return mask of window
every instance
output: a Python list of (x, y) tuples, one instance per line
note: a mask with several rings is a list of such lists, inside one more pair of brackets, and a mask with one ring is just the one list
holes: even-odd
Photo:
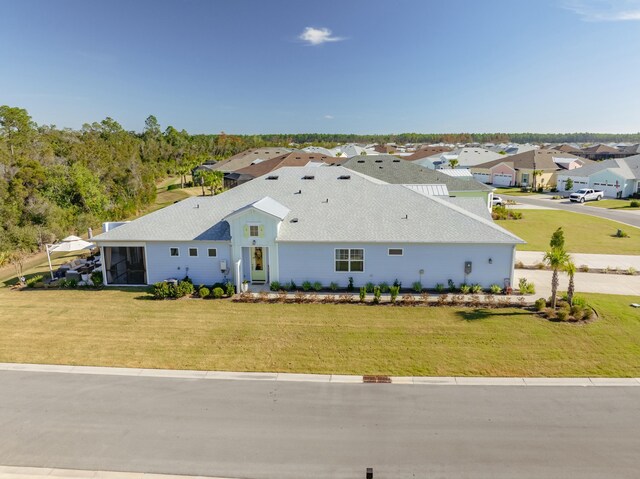
[(249, 236), (254, 237), (258, 237), (259, 235), (259, 226), (257, 225), (249, 225)]
[(211, 257), (216, 257), (217, 255), (217, 249), (215, 248), (209, 248), (208, 251), (208, 256)]
[(198, 249), (196, 248), (189, 248), (189, 256), (192, 257), (197, 257), (198, 255)]
[(526, 185), (527, 183), (528, 185), (529, 178), (529, 174), (522, 174), (522, 184)]
[(388, 251), (388, 255), (391, 256), (403, 256), (403, 249), (401, 248), (389, 248)]
[(364, 272), (364, 249), (335, 249), (335, 270), (338, 272)]
[(170, 247), (170, 256), (174, 257), (178, 257), (179, 255), (179, 248), (172, 247), (171, 249)]

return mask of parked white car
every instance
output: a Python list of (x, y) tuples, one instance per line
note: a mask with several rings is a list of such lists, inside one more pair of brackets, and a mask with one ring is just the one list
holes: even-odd
[(570, 195), (570, 201), (583, 203), (586, 201), (597, 201), (601, 200), (604, 196), (604, 192), (600, 190), (586, 189), (580, 189)]
[(493, 196), (492, 202), (492, 206), (503, 206), (504, 204), (504, 202), (502, 198), (498, 196)]

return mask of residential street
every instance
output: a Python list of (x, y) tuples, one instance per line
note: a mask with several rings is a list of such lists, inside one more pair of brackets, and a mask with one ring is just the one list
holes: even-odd
[(624, 211), (593, 207), (577, 203), (571, 203), (568, 199), (558, 200), (551, 200), (551, 195), (521, 196), (515, 196), (501, 195), (498, 189), (495, 194), (509, 200), (513, 200), (521, 204), (547, 207), (587, 214), (625, 223), (633, 226), (640, 227), (640, 211)]
[(293, 383), (160, 378), (2, 371), (0, 375), (0, 465), (130, 471), (251, 478), (364, 478), (365, 467), (374, 467), (375, 479), (426, 478), (637, 478), (640, 465), (640, 387), (593, 387), (445, 386), (362, 384)]

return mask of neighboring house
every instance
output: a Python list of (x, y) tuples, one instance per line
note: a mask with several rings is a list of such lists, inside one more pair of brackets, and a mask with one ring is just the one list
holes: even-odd
[(457, 160), (456, 168), (468, 168), (500, 158), (504, 158), (504, 155), (483, 148), (475, 147), (463, 147), (451, 151), (438, 154), (414, 161), (416, 163), (430, 169), (442, 169), (451, 167), (450, 160)]
[(574, 156), (575, 155), (592, 160), (602, 160), (614, 158), (621, 158), (628, 155), (613, 147), (603, 144), (598, 144), (573, 152)]
[(571, 177), (574, 187), (569, 191), (575, 191), (581, 188), (590, 188), (604, 191), (606, 197), (628, 197), (636, 193), (640, 193), (640, 155), (607, 160), (599, 162), (593, 162), (580, 168), (558, 173), (558, 190), (566, 191), (566, 182)]
[(622, 153), (626, 155), (627, 156), (632, 156), (640, 154), (640, 144), (633, 144), (635, 145), (630, 145), (626, 146), (622, 149)]
[(231, 173), (224, 174), (224, 185), (226, 189), (230, 189), (260, 176), (262, 176), (283, 167), (301, 167), (316, 163), (324, 165), (334, 165), (344, 163), (348, 158), (340, 158), (314, 153), (308, 153), (301, 151), (295, 151), (271, 159), (259, 162)]
[(259, 162), (267, 160), (291, 152), (291, 148), (275, 147), (269, 148), (259, 148), (247, 150), (214, 164), (204, 164), (193, 170), (196, 171), (203, 168), (214, 171), (221, 171), (225, 173), (233, 172)]
[(576, 152), (580, 151), (580, 147), (578, 145), (570, 144), (562, 144), (553, 147), (551, 148), (565, 153), (567, 153), (572, 154), (577, 156)]
[(209, 284), (231, 280), (239, 287), (243, 280), (253, 283), (320, 281), (324, 286), (334, 282), (344, 288), (352, 277), (356, 287), (372, 283), (400, 281), (407, 287), (417, 280), (430, 289), (439, 283), (477, 283), (483, 286), (513, 284), (515, 247), (525, 242), (493, 222), (482, 201), (477, 198), (443, 198), (396, 184), (386, 184), (339, 166), (316, 168), (283, 168), (216, 196), (192, 197), (132, 221), (93, 238), (101, 250), (104, 277), (106, 285), (145, 284), (188, 276), (196, 284)]
[(473, 179), (463, 179), (444, 174), (439, 170), (431, 170), (411, 162), (388, 155), (379, 155), (374, 157), (361, 156), (352, 158), (342, 165), (346, 168), (391, 184), (403, 184), (407, 185), (420, 184), (426, 184), (430, 185), (441, 184), (446, 186), (449, 195), (459, 197), (481, 197), (489, 209), (491, 207), (493, 188), (488, 186)]
[(436, 155), (441, 155), (441, 154), (450, 152), (451, 148), (444, 146), (426, 146), (419, 149), (412, 154), (402, 158), (408, 161), (414, 161), (419, 160)]
[[(475, 179), (482, 182), (496, 186), (534, 186), (553, 187), (556, 183), (556, 172), (563, 170), (569, 170), (580, 167), (590, 161), (553, 149), (530, 150), (516, 155), (503, 157), (497, 160), (478, 165), (470, 169)], [(534, 171), (540, 172), (534, 182)]]

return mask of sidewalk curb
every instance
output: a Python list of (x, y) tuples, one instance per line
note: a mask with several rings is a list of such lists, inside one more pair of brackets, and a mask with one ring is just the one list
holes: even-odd
[[(349, 384), (364, 384), (362, 375), (302, 374), (298, 373), (206, 371), (106, 367), (9, 363), (0, 363), (0, 371), (101, 375), (198, 380), (243, 380), (289, 382), (303, 382)], [(592, 378), (532, 377), (472, 377), (468, 376), (456, 377), (431, 377), (391, 376), (391, 384), (399, 385), (482, 386), (508, 386), (529, 387), (542, 386), (619, 387), (640, 386), (640, 378), (621, 378), (599, 377)]]

